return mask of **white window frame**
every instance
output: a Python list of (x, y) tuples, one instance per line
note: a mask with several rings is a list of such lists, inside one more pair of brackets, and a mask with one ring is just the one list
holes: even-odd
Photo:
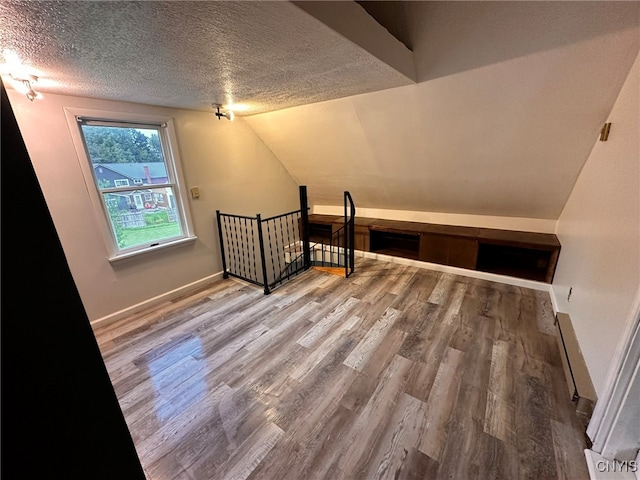
[[(196, 237), (189, 208), (189, 199), (182, 169), (174, 123), (172, 118), (163, 116), (135, 114), (128, 112), (118, 112), (70, 107), (65, 107), (64, 110), (80, 166), (92, 204), (92, 209), (104, 241), (109, 262), (116, 263), (161, 250), (195, 242)], [(94, 178), (95, 173), (84, 144), (80, 120), (88, 119), (118, 124), (128, 124), (142, 126), (160, 126), (159, 131), (168, 176), (172, 179), (177, 209), (182, 221), (183, 234), (180, 238), (124, 249), (119, 249), (101, 193)]]
[(127, 179), (114, 179), (114, 186), (117, 187), (126, 187), (130, 186), (129, 184), (129, 180)]

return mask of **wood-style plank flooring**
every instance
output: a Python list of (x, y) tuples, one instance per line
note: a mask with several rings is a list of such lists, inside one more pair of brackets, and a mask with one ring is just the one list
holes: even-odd
[(95, 331), (116, 392), (145, 471), (150, 480), (269, 479), (589, 479), (584, 456), (584, 430), (569, 399), (554, 333), (549, 294), (511, 286), (389, 263), (358, 259), (355, 274), (348, 279), (311, 270), (265, 297), (259, 288), (230, 279)]

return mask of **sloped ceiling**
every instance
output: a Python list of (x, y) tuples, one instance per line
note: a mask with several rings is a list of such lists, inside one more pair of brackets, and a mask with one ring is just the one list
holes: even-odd
[(640, 48), (640, 2), (448, 2), (267, 2), (263, 1), (223, 2), (25, 2), (1, 1), (0, 6), (0, 49), (14, 51), (42, 77), (37, 87), (41, 91), (208, 111), (212, 102), (246, 102), (251, 108), (240, 121), (248, 122), (299, 183), (308, 185), (312, 204), (337, 204), (344, 190), (350, 190), (360, 207), (556, 219), (559, 215)]
[(639, 4), (622, 2), (408, 2), (403, 3), (406, 41), (413, 46), (419, 83), (412, 85), (253, 116), (246, 119), (299, 183), (308, 185), (313, 204), (337, 205), (343, 190), (349, 190), (360, 207), (552, 219), (558, 218), (640, 48)]

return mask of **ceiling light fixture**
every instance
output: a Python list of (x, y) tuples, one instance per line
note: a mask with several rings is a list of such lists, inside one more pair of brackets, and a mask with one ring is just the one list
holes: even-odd
[(219, 120), (224, 117), (231, 121), (233, 121), (235, 117), (235, 116), (233, 111), (221, 112), (220, 109), (223, 105), (216, 103), (212, 104), (212, 105), (216, 110), (215, 115), (218, 119)]
[(38, 81), (38, 77), (34, 75), (25, 75), (17, 76), (19, 75), (10, 74), (11, 79), (14, 81), (14, 85), (16, 89), (21, 93), (25, 94), (30, 101), (40, 97), (39, 93), (33, 89), (32, 84)]
[(230, 103), (229, 103), (225, 105), (226, 109), (231, 111), (238, 112), (244, 112), (249, 110), (250, 106), (246, 104)]

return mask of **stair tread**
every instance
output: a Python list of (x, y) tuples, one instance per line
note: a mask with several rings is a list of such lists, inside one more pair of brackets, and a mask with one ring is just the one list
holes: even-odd
[(332, 267), (314, 266), (313, 269), (340, 276), (345, 276), (345, 268), (343, 267)]

